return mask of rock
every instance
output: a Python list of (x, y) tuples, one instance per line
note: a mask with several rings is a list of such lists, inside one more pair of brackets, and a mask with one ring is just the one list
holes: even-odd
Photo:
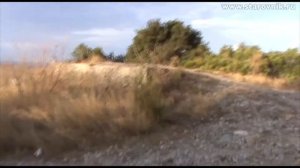
[(286, 114), (285, 117), (286, 122), (287, 121), (293, 118), (295, 116), (291, 114)]
[(162, 165), (169, 165), (174, 164), (174, 159), (172, 158), (169, 158), (165, 159), (162, 163)]
[(235, 136), (236, 135), (247, 136), (248, 134), (248, 132), (244, 130), (238, 130), (234, 131)]
[(38, 148), (34, 153), (33, 155), (36, 157), (37, 157), (41, 156), (43, 151), (42, 148)]
[(232, 140), (232, 138), (230, 134), (226, 134), (224, 135), (219, 139), (219, 143), (224, 144), (229, 144)]
[(219, 158), (220, 161), (223, 162), (227, 159), (227, 156), (225, 155), (220, 155)]
[(122, 86), (124, 88), (128, 86), (128, 83), (123, 83)]
[(165, 147), (162, 143), (160, 146), (160, 149), (164, 149)]

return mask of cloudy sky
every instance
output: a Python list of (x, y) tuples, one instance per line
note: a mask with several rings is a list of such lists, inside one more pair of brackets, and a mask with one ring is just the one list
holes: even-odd
[(163, 21), (174, 19), (179, 19), (190, 25), (195, 29), (201, 31), (205, 41), (209, 42), (209, 45), (213, 52), (218, 52), (221, 47), (226, 44), (236, 46), (241, 42), (251, 45), (259, 45), (264, 51), (277, 50), (285, 50), (288, 48), (300, 48), (300, 3), (296, 3), (296, 10), (224, 10), (219, 2), (212, 3), (194, 2), (185, 3), (155, 2), (139, 3), (127, 2), (121, 3), (87, 2), (49, 3), (51, 2), (32, 3), (28, 2), (18, 3), (4, 3), (0, 2), (0, 60), (9, 60), (18, 56), (27, 54), (34, 56), (48, 50), (54, 50), (62, 57), (66, 58), (70, 57), (70, 53), (75, 46), (82, 42), (87, 44), (92, 47), (101, 46), (107, 54), (112, 51), (118, 54), (125, 53), (127, 48), (131, 43), (136, 31), (141, 28), (145, 27), (148, 20), (152, 19), (159, 18)]

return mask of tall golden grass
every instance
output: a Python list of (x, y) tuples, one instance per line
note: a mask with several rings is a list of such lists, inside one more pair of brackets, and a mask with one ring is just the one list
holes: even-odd
[(227, 73), (220, 71), (210, 71), (208, 72), (212, 73), (226, 77), (235, 81), (241, 82), (245, 82), (258, 85), (264, 86), (276, 89), (281, 89), (296, 90), (300, 90), (300, 78), (296, 80), (291, 81), (291, 80), (284, 78), (273, 78), (260, 74), (251, 74), (245, 75), (238, 73)]
[[(135, 135), (148, 132), (162, 121), (176, 114), (173, 113), (175, 107), (182, 113), (192, 113), (192, 109), (177, 108), (179, 103), (174, 100), (182, 97), (180, 90), (183, 73), (182, 71), (167, 71), (156, 68), (148, 69), (146, 74), (141, 72), (133, 82), (133, 84), (125, 86), (121, 83), (115, 82), (107, 78), (105, 79), (94, 73), (87, 73), (81, 74), (70, 71), (65, 71), (64, 66), (58, 64), (48, 64), (41, 67), (31, 67), (25, 64), (12, 66), (0, 66), (1, 79), (0, 84), (0, 154), (6, 154), (20, 150), (32, 152), (38, 148), (42, 148), (47, 153), (55, 153), (67, 150), (82, 148), (93, 145), (99, 145), (111, 142), (129, 135)], [(198, 104), (193, 110), (198, 114), (206, 112), (210, 100), (200, 94), (191, 99)], [(144, 75), (147, 75), (147, 80), (143, 83)], [(177, 92), (177, 96), (174, 96), (173, 92)]]

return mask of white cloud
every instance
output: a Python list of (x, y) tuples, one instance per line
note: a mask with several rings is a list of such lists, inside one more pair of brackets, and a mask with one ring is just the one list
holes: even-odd
[(52, 57), (61, 58), (65, 57), (65, 52), (66, 48), (65, 44), (57, 42), (51, 41), (53, 42), (15, 42), (9, 41), (11, 42), (4, 42), (0, 44), (0, 57), (3, 57), (4, 59), (19, 60), (19, 61), (25, 59), (29, 61), (47, 61), (52, 59)]
[(13, 49), (13, 47), (12, 43), (6, 42), (1, 42), (0, 44), (0, 48), (3, 49)]
[(249, 44), (262, 46), (264, 48), (268, 50), (275, 49), (285, 49), (293, 46), (295, 47), (299, 46), (300, 28), (299, 22), (293, 22), (289, 20), (271, 20), (263, 21), (239, 19), (216, 17), (215, 18), (205, 19), (197, 19), (193, 20), (191, 24), (194, 28), (205, 29), (213, 30), (220, 33), (222, 36), (237, 42), (245, 42)]
[(107, 28), (101, 28), (99, 29), (91, 29), (80, 31), (73, 31), (72, 34), (76, 35), (93, 36), (118, 36), (130, 33), (132, 32), (132, 29), (123, 29)]
[(292, 41), (289, 45), (290, 48), (298, 48), (300, 52), (300, 35), (299, 38), (294, 40), (295, 41)]
[(233, 50), (237, 50), (239, 46), (238, 42), (237, 44), (235, 44), (231, 47), (233, 47)]
[(298, 27), (299, 29), (299, 23), (295, 22), (285, 21), (281, 22), (275, 21), (256, 21), (239, 19), (225, 18), (220, 18), (214, 17), (216, 18), (204, 19), (196, 19), (192, 21), (192, 25), (195, 27), (204, 28), (214, 28), (239, 29), (257, 31), (265, 31), (267, 30), (272, 32), (275, 31), (292, 30), (290, 29), (296, 30), (300, 30), (296, 28)]
[(52, 49), (56, 46), (60, 44), (59, 43), (51, 42), (5, 42), (1, 44), (1, 47), (5, 49), (13, 49), (20, 52), (31, 51), (37, 52), (36, 51), (48, 50)]
[(2, 43), (1, 44), (1, 48), (6, 49), (13, 49), (18, 51), (22, 51), (22, 52), (24, 51), (40, 49), (41, 45), (40, 43), (26, 42), (4, 42)]
[(104, 50), (109, 51), (107, 52), (113, 51), (117, 48), (119, 49), (117, 52), (125, 51), (127, 47), (131, 42), (132, 38), (134, 37), (135, 33), (134, 29), (128, 28), (121, 29), (113, 28), (100, 28), (98, 29), (91, 29), (71, 32), (71, 34), (75, 35), (77, 37), (78, 41), (83, 42), (89, 43), (95, 46), (98, 46), (103, 47)]

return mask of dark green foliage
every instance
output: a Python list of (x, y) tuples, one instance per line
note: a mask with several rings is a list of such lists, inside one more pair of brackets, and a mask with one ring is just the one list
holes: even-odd
[(97, 47), (92, 50), (93, 55), (101, 57), (104, 57), (104, 53), (102, 49), (103, 48)]
[(72, 54), (77, 61), (80, 61), (88, 58), (92, 55), (101, 56), (107, 60), (115, 62), (132, 62), (145, 63), (168, 64), (174, 66), (180, 65), (189, 68), (197, 68), (209, 70), (215, 70), (227, 72), (236, 72), (244, 74), (261, 74), (276, 78), (277, 77), (283, 77), (295, 80), (300, 79), (300, 52), (296, 49), (289, 49), (283, 52), (271, 52), (265, 53), (257, 46), (252, 46), (241, 43), (235, 51), (232, 46), (226, 45), (221, 48), (218, 54), (215, 54), (211, 52), (208, 46), (203, 40), (200, 32), (191, 28), (189, 25), (187, 26), (182, 22), (178, 20), (173, 20), (165, 22), (162, 22), (158, 19), (154, 20), (150, 20), (145, 28), (138, 30), (133, 42), (129, 47), (126, 55), (115, 55), (112, 53), (106, 56), (101, 48), (92, 49), (84, 44), (81, 44), (76, 47)]
[(106, 56), (105, 55), (102, 49), (103, 48), (97, 47), (93, 49), (82, 43), (80, 44), (76, 47), (72, 53), (72, 54), (76, 61), (82, 61), (87, 59), (93, 56), (100, 57), (101, 59), (105, 59)]
[(218, 70), (228, 72), (236, 72), (244, 74), (263, 74), (272, 77), (283, 77), (287, 78), (294, 79), (300, 78), (300, 52), (296, 49), (289, 49), (284, 52), (275, 52), (263, 53), (258, 46), (248, 46), (243, 43), (241, 43), (235, 51), (231, 46), (226, 45), (220, 49), (220, 51), (217, 56), (206, 51), (206, 55), (201, 52), (201, 54), (197, 53), (196, 50), (193, 50), (191, 56), (181, 62), (183, 66), (189, 68), (197, 68), (211, 70)]
[(175, 57), (181, 58), (191, 51), (191, 50), (196, 48), (203, 43), (201, 33), (193, 29), (189, 26), (185, 26), (182, 21), (174, 20), (162, 23), (158, 20), (150, 20), (148, 23), (146, 28), (139, 30), (133, 40), (133, 45), (129, 46), (128, 51), (126, 56), (126, 60), (132, 62), (138, 62), (157, 63), (164, 64), (169, 63), (172, 58)]
[(267, 53), (267, 58), (269, 62), (269, 66), (270, 70), (268, 71), (270, 75), (281, 77), (286, 77), (290, 78), (299, 77), (300, 75), (300, 55), (299, 51), (295, 48), (296, 49), (289, 49), (284, 52), (271, 52)]
[(125, 56), (121, 54), (120, 55), (116, 55), (112, 52), (106, 56), (106, 59), (113, 62), (124, 62)]
[(72, 54), (76, 61), (80, 61), (86, 59), (91, 56), (91, 55), (93, 52), (93, 50), (86, 45), (82, 43), (80, 44), (76, 47), (72, 53)]
[(233, 58), (234, 54), (234, 51), (232, 47), (227, 45), (224, 46), (220, 49), (219, 56), (226, 58)]

